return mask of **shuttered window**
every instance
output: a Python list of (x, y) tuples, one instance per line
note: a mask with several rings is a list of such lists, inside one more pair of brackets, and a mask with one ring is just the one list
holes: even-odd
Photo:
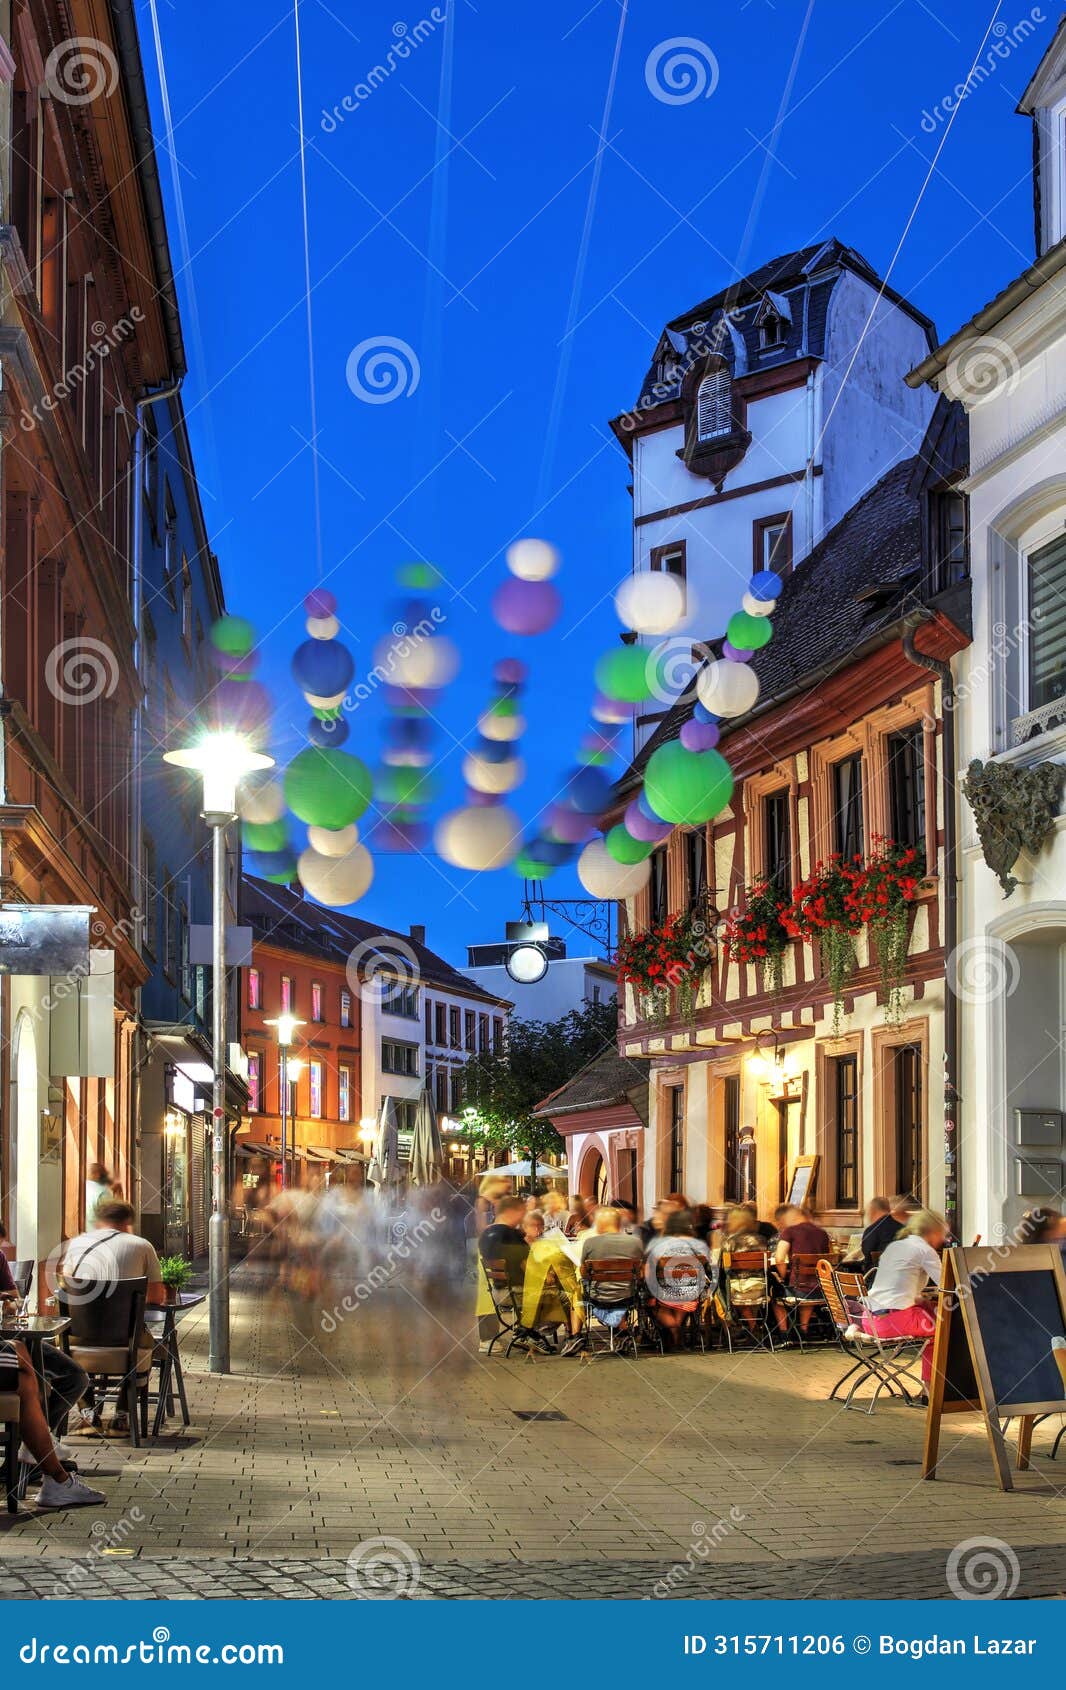
[(699, 440), (704, 441), (731, 433), (733, 425), (732, 416), (732, 386), (729, 371), (723, 368), (709, 373), (700, 383), (697, 395), (697, 431)]
[(1029, 710), (1035, 710), (1060, 698), (1066, 691), (1066, 535), (1056, 539), (1029, 556)]

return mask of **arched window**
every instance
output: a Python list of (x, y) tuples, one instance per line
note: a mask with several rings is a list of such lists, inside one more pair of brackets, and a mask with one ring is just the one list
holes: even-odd
[(721, 367), (703, 376), (697, 392), (697, 440), (704, 441), (730, 434), (733, 430), (731, 378), (727, 368)]

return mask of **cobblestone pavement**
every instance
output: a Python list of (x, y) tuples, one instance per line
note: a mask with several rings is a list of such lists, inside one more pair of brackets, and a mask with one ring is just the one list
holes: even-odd
[(78, 1438), (77, 1457), (109, 1496), (107, 1508), (0, 1519), (0, 1596), (104, 1595), (188, 1597), (519, 1596), (948, 1596), (947, 1556), (961, 1544), (963, 1584), (974, 1538), (995, 1538), (993, 1578), (1022, 1598), (1066, 1590), (1066, 1464), (1047, 1460), (1057, 1421), (1037, 1429), (1033, 1470), (1007, 1495), (997, 1488), (983, 1433), (968, 1415), (946, 1422), (937, 1483), (919, 1479), (923, 1415), (889, 1403), (868, 1417), (826, 1401), (842, 1359), (830, 1351), (577, 1361), (480, 1358), (468, 1313), (424, 1308), (397, 1284), (335, 1320), (332, 1292), (322, 1313), (273, 1288), (269, 1268), (246, 1263), (234, 1273), (233, 1374), (222, 1378), (205, 1373), (206, 1314), (196, 1310), (181, 1327), (193, 1421), (136, 1452), (125, 1442)]

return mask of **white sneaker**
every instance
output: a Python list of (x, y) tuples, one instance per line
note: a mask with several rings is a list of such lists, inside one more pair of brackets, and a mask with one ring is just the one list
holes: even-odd
[(102, 1493), (94, 1490), (73, 1475), (69, 1475), (65, 1483), (46, 1476), (42, 1481), (36, 1500), (36, 1507), (47, 1509), (58, 1509), (105, 1504), (108, 1498)]
[[(58, 1440), (53, 1440), (53, 1449), (57, 1458), (65, 1463), (77, 1461), (77, 1457), (73, 1451)], [(19, 1449), (18, 1458), (20, 1462), (30, 1466), (38, 1466), (37, 1460), (23, 1442)]]
[(482, 1340), (479, 1344), (478, 1349), (480, 1354), (488, 1354), (492, 1346), (492, 1340)]
[(850, 1323), (845, 1330), (843, 1335), (846, 1340), (853, 1341), (865, 1335), (863, 1329), (854, 1323)]

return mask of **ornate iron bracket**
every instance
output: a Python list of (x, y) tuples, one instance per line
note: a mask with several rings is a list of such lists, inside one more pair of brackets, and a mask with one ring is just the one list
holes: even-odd
[(603, 952), (606, 961), (613, 962), (615, 954), (614, 929), (615, 904), (611, 901), (590, 899), (551, 899), (544, 897), (542, 881), (526, 881), (524, 885), (523, 908), (527, 920), (547, 921), (549, 914), (557, 916), (571, 928), (584, 934)]
[(961, 787), (973, 810), (984, 859), (1009, 897), (1019, 882), (1010, 872), (1024, 849), (1037, 854), (1051, 835), (1060, 808), (1066, 769), (1055, 763), (1042, 763), (1026, 769), (999, 762), (984, 763), (976, 759), (970, 763)]

